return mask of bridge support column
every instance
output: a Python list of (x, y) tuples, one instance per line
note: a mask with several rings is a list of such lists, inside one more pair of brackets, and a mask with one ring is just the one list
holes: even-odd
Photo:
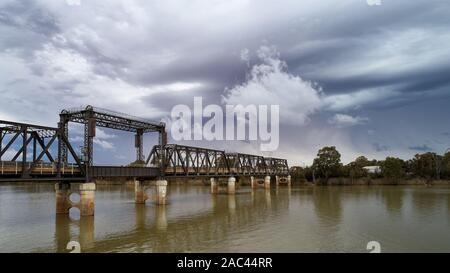
[(138, 204), (145, 204), (145, 202), (147, 199), (147, 195), (145, 191), (145, 186), (143, 181), (136, 180), (134, 181), (135, 187), (135, 203)]
[(264, 180), (264, 185), (265, 189), (270, 189), (270, 182), (271, 178), (270, 176), (266, 176)]
[(258, 184), (256, 179), (252, 176), (251, 175), (250, 180), (251, 188), (254, 189), (258, 187)]
[(81, 216), (92, 216), (94, 215), (95, 203), (95, 196), (96, 184), (94, 183), (84, 183), (79, 185), (80, 199), (78, 206), (80, 213)]
[(55, 183), (56, 201), (56, 214), (69, 214), (69, 211), (71, 207), (71, 203), (69, 198), (70, 194), (70, 184), (61, 183), (57, 183), (56, 185)]
[(229, 177), (228, 182), (228, 194), (235, 194), (236, 190), (236, 181), (235, 177)]
[(167, 181), (165, 180), (157, 180), (156, 183), (156, 204), (159, 205), (164, 205), (166, 204), (167, 188)]
[(278, 187), (280, 185), (284, 185), (291, 186), (291, 177), (289, 174), (288, 176), (282, 177), (276, 176), (276, 186)]
[[(80, 211), (80, 216), (94, 216), (95, 200), (95, 191), (96, 187), (95, 183), (79, 183), (73, 184), (58, 183), (55, 184), (56, 200), (56, 214), (69, 214), (69, 210), (73, 207), (77, 207)], [(80, 196), (80, 201), (77, 203), (73, 203), (70, 199), (70, 194), (74, 192), (79, 192)]]
[(218, 181), (214, 178), (210, 178), (211, 190), (211, 194), (217, 194), (219, 190), (219, 186)]

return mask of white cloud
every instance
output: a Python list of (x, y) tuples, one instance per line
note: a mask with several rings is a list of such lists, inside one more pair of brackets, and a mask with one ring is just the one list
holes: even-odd
[(106, 132), (102, 129), (98, 128), (96, 128), (96, 138), (104, 140), (114, 138), (117, 136), (113, 134), (110, 134)]
[(263, 46), (256, 52), (262, 63), (252, 67), (246, 82), (226, 90), (222, 101), (227, 104), (238, 105), (248, 105), (252, 104), (261, 105), (280, 105), (280, 121), (293, 124), (304, 124), (309, 121), (309, 116), (317, 111), (322, 106), (321, 95), (321, 89), (317, 87), (311, 82), (303, 80), (301, 77), (293, 75), (288, 72), (286, 63), (280, 60), (279, 54), (274, 47)]
[(105, 150), (114, 150), (115, 148), (114, 144), (108, 141), (99, 139), (98, 138), (94, 138), (94, 143), (96, 144), (100, 147)]
[(335, 114), (332, 118), (328, 120), (329, 124), (331, 124), (335, 125), (340, 128), (350, 127), (367, 123), (370, 120), (366, 117), (352, 116), (344, 114)]
[(81, 4), (81, 0), (66, 0), (67, 5), (72, 6), (80, 6)]
[[(6, 51), (0, 54), (0, 83), (2, 96), (0, 118), (39, 123), (55, 126), (59, 118), (58, 114), (63, 108), (85, 105), (92, 105), (109, 109), (117, 109), (122, 112), (131, 113), (136, 116), (140, 116), (152, 119), (159, 119), (164, 113), (159, 109), (148, 104), (147, 100), (149, 96), (166, 92), (184, 92), (196, 89), (203, 85), (199, 82), (186, 82), (178, 81), (165, 84), (159, 84), (148, 86), (134, 85), (119, 78), (113, 78), (96, 73), (95, 65), (88, 59), (74, 50), (57, 48), (47, 43), (41, 50), (35, 51), (30, 62), (25, 62), (17, 51)], [(24, 107), (31, 111), (23, 111)]]
[(334, 95), (330, 95), (324, 98), (324, 106), (328, 109), (334, 111), (350, 110), (354, 110), (359, 108), (367, 104), (377, 102), (381, 102), (389, 98), (399, 97), (400, 93), (392, 90), (386, 89), (369, 89), (350, 93), (340, 94)]
[(247, 65), (248, 66), (249, 66), (250, 58), (249, 54), (249, 50), (246, 48), (245, 48), (241, 50), (240, 57), (241, 61), (245, 62)]
[(79, 143), (84, 142), (84, 138), (81, 136), (74, 136), (76, 137), (71, 137), (69, 138), (70, 142), (74, 142), (75, 144), (75, 142)]

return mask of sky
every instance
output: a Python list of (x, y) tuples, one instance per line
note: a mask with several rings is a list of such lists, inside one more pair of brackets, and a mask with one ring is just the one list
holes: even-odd
[[(202, 97), (204, 104), (276, 104), (280, 106), (280, 144), (278, 150), (262, 155), (287, 158), (290, 165), (310, 165), (320, 147), (334, 145), (340, 151), (344, 164), (361, 155), (377, 159), (394, 156), (406, 159), (417, 153), (430, 151), (443, 154), (450, 144), (450, 0), (384, 0), (378, 1), (356, 0), (287, 0), (283, 1), (249, 0), (134, 1), (128, 0), (96, 1), (0, 0), (0, 119), (28, 122), (56, 126), (59, 112), (64, 108), (92, 105), (158, 121), (166, 118), (176, 104), (193, 105), (193, 97)], [(95, 161), (101, 164), (131, 162), (134, 158), (133, 136), (125, 133), (100, 129), (95, 140)], [(184, 144), (261, 154), (256, 143), (242, 141), (189, 141)], [(76, 147), (82, 145), (81, 128), (74, 126), (71, 130), (71, 140)], [(145, 145), (146, 153), (152, 148), (155, 136), (147, 136)]]

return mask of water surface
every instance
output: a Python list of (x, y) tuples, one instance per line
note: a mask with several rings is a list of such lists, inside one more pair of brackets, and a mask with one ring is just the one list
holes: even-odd
[(235, 196), (221, 195), (211, 195), (207, 186), (169, 185), (169, 204), (164, 207), (155, 206), (150, 200), (146, 205), (134, 205), (134, 186), (98, 186), (96, 193), (96, 208), (95, 217), (84, 217), (79, 220), (70, 219), (77, 217), (77, 211), (71, 211), (71, 216), (56, 216), (53, 184), (37, 184), (21, 185), (0, 185), (0, 252), (66, 252), (67, 242), (74, 240), (81, 243), (82, 252), (366, 252), (367, 243), (374, 240), (380, 242), (383, 252), (450, 252), (450, 187), (444, 186), (357, 186), (272, 188), (271, 192), (260, 189), (253, 192), (247, 187), (242, 187)]

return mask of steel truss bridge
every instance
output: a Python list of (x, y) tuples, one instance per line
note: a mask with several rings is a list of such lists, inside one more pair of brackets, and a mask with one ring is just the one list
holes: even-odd
[[(173, 144), (167, 144), (167, 136), (164, 123), (152, 121), (96, 107), (88, 106), (80, 108), (68, 109), (61, 111), (58, 126), (54, 127), (0, 120), (0, 181), (35, 181), (39, 180), (48, 181), (52, 180), (69, 182), (74, 181), (88, 182), (98, 178), (125, 177), (129, 178), (150, 179), (160, 177), (215, 177), (246, 176), (289, 175), (287, 160), (240, 153), (229, 153), (219, 150)], [(97, 127), (119, 130), (133, 133), (135, 138), (136, 162), (127, 166), (96, 166), (93, 162), (93, 145)], [(84, 124), (83, 145), (80, 154), (75, 150), (69, 138), (69, 122)], [(158, 133), (159, 144), (152, 148), (148, 156), (144, 156), (143, 137), (147, 133)], [(2, 160), (7, 156), (8, 161)]]

